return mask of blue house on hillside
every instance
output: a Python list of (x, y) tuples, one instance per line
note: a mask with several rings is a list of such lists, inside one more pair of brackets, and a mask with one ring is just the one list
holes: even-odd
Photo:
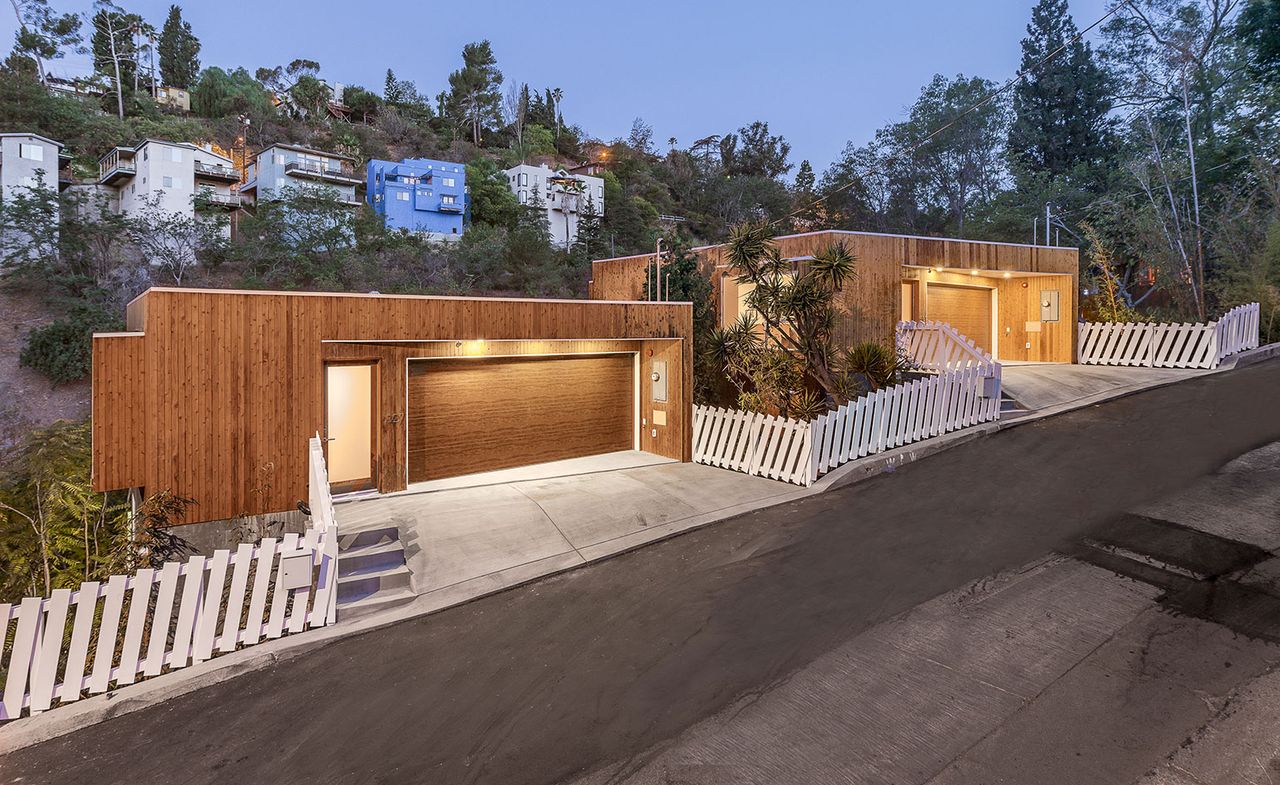
[(427, 233), (441, 239), (451, 240), (460, 238), (463, 232), (467, 197), (464, 164), (413, 157), (399, 163), (374, 159), (367, 163), (367, 201), (377, 214), (382, 216), (387, 227)]

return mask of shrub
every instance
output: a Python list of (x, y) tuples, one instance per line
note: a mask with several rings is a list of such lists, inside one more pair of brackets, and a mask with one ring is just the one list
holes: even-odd
[(74, 307), (68, 317), (32, 330), (28, 335), (20, 356), (20, 365), (35, 369), (47, 377), (56, 385), (85, 379), (91, 371), (92, 337), (93, 332), (118, 329), (121, 323), (98, 305), (81, 304)]

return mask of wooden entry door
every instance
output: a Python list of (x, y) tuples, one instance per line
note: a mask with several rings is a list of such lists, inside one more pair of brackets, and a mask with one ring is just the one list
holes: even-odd
[(336, 363), (325, 365), (325, 417), (326, 458), (331, 488), (338, 493), (374, 488), (377, 445), (377, 367), (372, 363)]
[(614, 355), (423, 360), (410, 362), (408, 378), (408, 481), (416, 482), (635, 448), (635, 354), (626, 353)]
[(927, 288), (927, 320), (946, 322), (963, 335), (988, 352), (992, 351), (992, 289), (988, 288), (934, 283), (928, 283)]

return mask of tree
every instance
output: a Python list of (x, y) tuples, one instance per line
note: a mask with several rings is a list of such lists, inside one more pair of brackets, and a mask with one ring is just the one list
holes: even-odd
[(351, 256), (356, 237), (356, 220), (353, 208), (342, 202), (334, 188), (318, 184), (309, 184), (301, 187), (289, 186), (271, 191), (271, 198), (260, 200), (253, 215), (244, 217), (240, 225), (239, 238), (229, 249), (229, 256), (243, 264), (253, 280), (275, 286), (344, 286), (352, 278)]
[(550, 96), (552, 100), (552, 105), (554, 128), (555, 138), (559, 141), (561, 127), (563, 124), (560, 109), (560, 104), (563, 98), (563, 90), (558, 87), (550, 89)]
[(725, 134), (720, 143), (721, 160), (726, 172), (732, 176), (754, 176), (775, 179), (789, 171), (793, 166), (786, 162), (791, 148), (781, 135), (770, 135), (767, 122), (757, 121), (735, 133)]
[(653, 128), (638, 116), (634, 121), (625, 144), (641, 156), (650, 156), (654, 154), (653, 145)]
[(1207, 318), (1206, 281), (1208, 264), (1200, 183), (1201, 158), (1219, 152), (1219, 127), (1230, 111), (1218, 101), (1235, 74), (1230, 23), (1237, 3), (1233, 0), (1134, 0), (1123, 5), (1105, 28), (1108, 37), (1102, 53), (1124, 81), (1120, 104), (1134, 108), (1134, 136), (1148, 147), (1147, 160), (1133, 170), (1154, 217), (1167, 241), (1169, 255), (1178, 261), (1179, 297), (1184, 307), (1199, 321)]
[[(226, 218), (201, 215), (190, 216), (168, 210), (162, 204), (161, 192), (157, 192), (143, 203), (142, 207), (128, 223), (129, 236), (143, 258), (150, 264), (170, 276), (176, 285), (181, 285), (187, 273), (203, 256), (220, 253)], [(201, 197), (197, 195), (197, 208)]]
[(499, 90), (503, 77), (499, 70), (489, 40), (477, 43), (469, 43), (463, 47), (463, 68), (453, 72), (449, 77), (450, 90), (446, 104), (449, 115), (458, 127), (469, 126), (473, 145), (480, 146), (484, 132), (499, 125), (501, 97)]
[(1016, 84), (1012, 100), (1014, 119), (1009, 131), (1008, 152), (1016, 166), (1057, 178), (1069, 176), (1080, 167), (1095, 167), (1103, 161), (1109, 152), (1110, 85), (1103, 69), (1098, 65), (1088, 44), (1077, 38), (1078, 31), (1069, 13), (1067, 0), (1039, 0), (1033, 10), (1026, 37), (1022, 41), (1021, 80)]
[(401, 103), (404, 99), (404, 94), (402, 83), (396, 78), (392, 69), (388, 68), (385, 75), (383, 97), (385, 102), (389, 104), (394, 105)]
[(466, 165), (467, 186), (470, 193), (470, 219), (473, 224), (486, 224), (514, 229), (519, 219), (522, 208), (509, 186), (506, 175), (492, 159), (482, 157), (474, 159)]
[(504, 100), (504, 110), (508, 123), (511, 127), (513, 134), (512, 147), (524, 162), (527, 155), (524, 142), (526, 123), (529, 112), (530, 93), (527, 83), (517, 84), (513, 82), (508, 85)]
[(118, 117), (124, 118), (124, 84), (133, 83), (138, 63), (137, 47), (132, 35), (134, 28), (141, 20), (136, 15), (128, 13), (108, 0), (97, 0), (94, 5), (95, 13), (92, 18), (93, 32), (91, 46), (95, 70), (112, 81), (115, 88)]
[(792, 188), (794, 220), (798, 227), (803, 230), (814, 229), (819, 223), (821, 215), (820, 204), (817, 203), (818, 195), (816, 191), (816, 176), (809, 161), (806, 159), (801, 162)]
[(57, 14), (50, 7), (47, 0), (10, 0), (17, 22), (18, 28), (15, 34), (14, 54), (32, 59), (36, 65), (39, 79), (43, 83), (47, 77), (45, 65), (46, 61), (61, 58), (65, 49), (74, 47), (82, 41), (80, 32), (81, 18), (74, 13)]
[(850, 380), (840, 367), (840, 360), (833, 338), (835, 293), (856, 276), (855, 258), (841, 242), (821, 249), (805, 267), (796, 270), (782, 255), (766, 223), (735, 226), (727, 245), (726, 257), (732, 267), (739, 271), (738, 283), (752, 286), (745, 303), (760, 323), (762, 341), (751, 340), (756, 333), (750, 317), (729, 336), (722, 336), (717, 342), (731, 351), (720, 351), (758, 384), (766, 376), (777, 379), (780, 372), (785, 383), (770, 386), (779, 394), (769, 402), (786, 416), (789, 410), (810, 416), (826, 405), (803, 392), (804, 384), (796, 385), (792, 368), (798, 368), (803, 380), (820, 388), (827, 400), (841, 406), (851, 394)]
[(272, 111), (271, 98), (258, 81), (242, 67), (229, 72), (217, 67), (209, 67), (201, 72), (191, 91), (191, 106), (194, 113), (199, 116), (209, 118), (234, 117), (238, 115), (266, 115)]
[(158, 50), (160, 61), (161, 79), (165, 85), (185, 89), (192, 87), (200, 70), (198, 57), (201, 47), (199, 40), (194, 36), (190, 23), (183, 20), (180, 7), (172, 4), (160, 35)]

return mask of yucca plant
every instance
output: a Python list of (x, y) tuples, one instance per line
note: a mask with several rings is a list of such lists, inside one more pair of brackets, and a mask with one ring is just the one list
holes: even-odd
[(843, 368), (849, 374), (861, 378), (867, 390), (872, 392), (895, 383), (903, 369), (902, 361), (898, 353), (888, 347), (874, 342), (864, 342), (848, 348), (844, 353)]

